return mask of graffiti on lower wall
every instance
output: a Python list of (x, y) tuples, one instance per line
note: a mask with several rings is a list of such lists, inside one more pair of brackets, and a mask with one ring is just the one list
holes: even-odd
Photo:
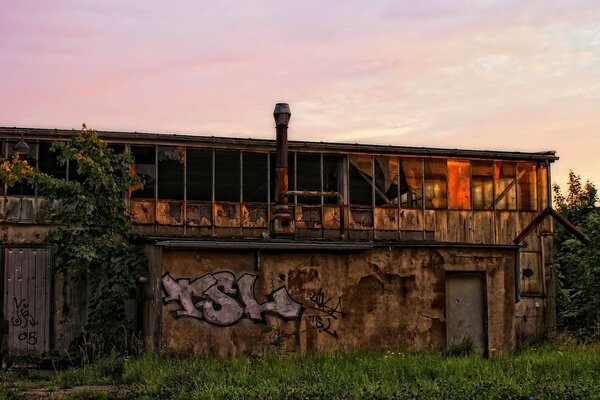
[(30, 345), (35, 345), (38, 341), (36, 331), (30, 331), (34, 326), (39, 324), (35, 320), (34, 316), (29, 311), (29, 305), (25, 299), (18, 300), (16, 297), (13, 297), (14, 305), (14, 313), (11, 319), (12, 326), (21, 330), (17, 338), (20, 342), (25, 341)]
[(230, 326), (245, 318), (258, 322), (265, 322), (263, 317), (267, 314), (273, 315), (285, 320), (296, 320), (300, 318), (303, 310), (302, 305), (293, 300), (284, 286), (267, 295), (267, 302), (260, 304), (255, 295), (255, 283), (259, 276), (246, 273), (236, 280), (235, 274), (229, 271), (216, 271), (192, 280), (188, 278), (175, 279), (167, 272), (162, 276), (163, 304), (175, 303), (180, 307), (172, 313), (177, 318), (187, 317), (199, 319), (217, 326)]
[(346, 315), (342, 310), (341, 297), (338, 297), (337, 302), (333, 303), (333, 298), (327, 297), (323, 289), (320, 289), (310, 295), (309, 299), (311, 303), (309, 307), (313, 312), (308, 315), (307, 316), (310, 322), (311, 326), (319, 332), (325, 333), (336, 339), (340, 338), (337, 331), (333, 328), (338, 318), (342, 318)]

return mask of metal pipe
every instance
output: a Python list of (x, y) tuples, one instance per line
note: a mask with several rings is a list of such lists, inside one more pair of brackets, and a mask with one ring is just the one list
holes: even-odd
[(345, 207), (344, 196), (340, 192), (334, 191), (310, 191), (294, 190), (284, 192), (285, 197), (286, 196), (315, 197), (335, 197), (338, 199), (340, 208), (340, 240), (345, 240)]

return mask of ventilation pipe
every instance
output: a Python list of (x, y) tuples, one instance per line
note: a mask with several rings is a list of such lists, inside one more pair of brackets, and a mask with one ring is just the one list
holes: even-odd
[(276, 125), (276, 174), (275, 197), (275, 207), (272, 219), (272, 230), (275, 235), (284, 236), (293, 235), (295, 232), (293, 218), (292, 220), (288, 202), (288, 140), (287, 136), (288, 126), (291, 115), (289, 104), (285, 103), (277, 103), (273, 113)]

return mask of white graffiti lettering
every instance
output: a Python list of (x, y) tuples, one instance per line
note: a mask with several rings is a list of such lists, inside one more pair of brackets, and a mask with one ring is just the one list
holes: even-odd
[(255, 297), (255, 284), (258, 276), (246, 273), (236, 280), (236, 276), (229, 271), (212, 272), (192, 280), (186, 278), (174, 279), (167, 271), (162, 278), (162, 285), (164, 293), (163, 304), (174, 302), (180, 307), (172, 313), (176, 318), (187, 317), (196, 318), (217, 326), (230, 326), (245, 318), (258, 322), (264, 322), (265, 313), (287, 320), (296, 320), (300, 318), (303, 310), (302, 306), (291, 298), (285, 287), (281, 287), (266, 296), (268, 301), (260, 304)]

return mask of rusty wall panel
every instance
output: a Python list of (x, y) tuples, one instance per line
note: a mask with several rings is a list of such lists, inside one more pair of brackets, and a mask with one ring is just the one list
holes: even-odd
[(323, 205), (323, 229), (338, 230), (338, 235), (339, 237), (340, 219), (340, 205)]
[(537, 252), (521, 251), (520, 261), (521, 271), (521, 291), (523, 295), (540, 295), (544, 293), (544, 276), (542, 266), (540, 265), (541, 253)]
[(323, 225), (322, 224), (321, 206), (306, 206), (295, 206), (295, 218), (296, 228), (301, 229), (305, 228), (310, 229), (322, 229)]
[(411, 231), (422, 230), (424, 229), (424, 219), (425, 221), (424, 212), (422, 209), (404, 209), (400, 211), (399, 224), (399, 229)]
[(473, 241), (473, 232), (472, 211), (462, 211), (448, 210), (448, 240), (451, 242), (467, 243)]
[(31, 354), (39, 354), (50, 350), (50, 302), (51, 268), (52, 256), (50, 248), (32, 248), (6, 247), (4, 261), (4, 307), (3, 314), (8, 321), (8, 352), (11, 356)]
[(515, 211), (496, 211), (496, 244), (514, 244), (513, 241), (519, 233), (519, 213)]
[(448, 221), (448, 212), (445, 210), (435, 210), (433, 211), (435, 219), (435, 227), (434, 232), (436, 241), (445, 242), (449, 242)]
[(363, 207), (349, 206), (349, 229), (354, 230), (371, 230), (373, 227), (373, 211), (371, 207)]
[[(494, 250), (382, 248), (345, 254), (317, 252), (261, 252), (259, 269), (255, 252), (181, 251), (164, 249), (161, 263), (163, 278), (162, 298), (153, 299), (157, 302), (165, 301), (160, 319), (162, 326), (161, 345), (165, 351), (230, 356), (249, 354), (259, 355), (274, 348), (284, 351), (330, 351), (359, 349), (399, 349), (416, 350), (430, 348), (443, 349), (446, 345), (445, 288), (445, 270), (485, 271), (487, 278), (487, 296), (489, 345), (501, 353), (515, 350), (514, 284), (514, 252)], [(252, 281), (254, 291), (244, 292), (252, 301), (242, 301), (242, 278)], [(219, 310), (210, 307), (213, 297), (221, 299)], [(195, 303), (183, 301), (195, 292)], [(294, 304), (300, 305), (303, 311), (298, 314)], [(269, 303), (280, 297), (278, 304)]]
[(397, 207), (393, 208), (391, 207), (375, 207), (375, 230), (390, 231), (397, 231), (399, 226), (399, 212)]
[(216, 227), (222, 227), (226, 228), (241, 227), (241, 205), (232, 203), (214, 203), (213, 208), (213, 217), (214, 223)]
[(155, 207), (155, 202), (152, 200), (144, 200), (130, 199), (130, 206), (132, 217), (133, 222), (137, 224), (154, 224), (156, 212)]
[(473, 243), (490, 244), (495, 244), (494, 211), (474, 210), (473, 213), (473, 218), (472, 222), (473, 226)]
[(245, 228), (267, 228), (268, 224), (268, 205), (259, 205), (241, 204), (242, 216), (242, 226)]
[(177, 201), (166, 201), (160, 200), (156, 202), (157, 207), (156, 222), (161, 225), (167, 225), (176, 226), (183, 225), (183, 209), (184, 205), (183, 202)]
[(210, 203), (201, 204), (191, 203), (188, 202), (186, 208), (186, 224), (191, 227), (212, 227), (212, 204)]

